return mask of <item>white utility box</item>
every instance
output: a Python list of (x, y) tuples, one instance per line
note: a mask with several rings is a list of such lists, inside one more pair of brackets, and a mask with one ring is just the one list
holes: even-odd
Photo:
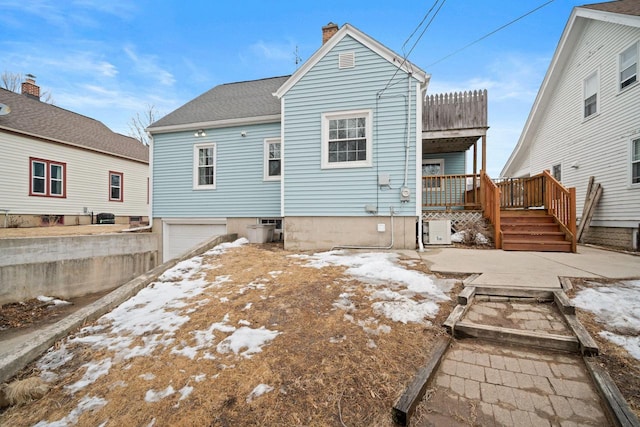
[(250, 243), (265, 243), (273, 241), (273, 237), (275, 226), (274, 224), (256, 224), (247, 226), (248, 239)]
[(451, 220), (431, 220), (427, 222), (428, 232), (428, 241), (425, 243), (432, 244), (451, 244)]

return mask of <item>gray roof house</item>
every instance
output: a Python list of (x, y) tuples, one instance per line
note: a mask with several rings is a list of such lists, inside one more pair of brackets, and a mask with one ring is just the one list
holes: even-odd
[[(114, 213), (117, 222), (128, 222), (131, 217), (146, 217), (148, 213), (148, 175), (149, 149), (136, 139), (116, 133), (99, 121), (41, 101), (39, 97), (40, 90), (31, 77), (22, 83), (22, 93), (16, 93), (0, 88), (0, 104), (4, 105), (0, 119), (0, 148), (5, 159), (5, 165), (0, 172), (3, 182), (12, 184), (0, 188), (0, 212), (9, 217), (8, 226), (37, 225), (54, 217), (58, 224), (88, 224), (92, 219), (86, 212)], [(5, 221), (0, 221), (0, 226), (5, 226)]]

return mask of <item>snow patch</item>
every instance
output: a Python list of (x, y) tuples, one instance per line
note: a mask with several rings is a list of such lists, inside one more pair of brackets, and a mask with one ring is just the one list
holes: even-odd
[(63, 387), (72, 394), (73, 394), (89, 385), (93, 383), (102, 376), (107, 375), (112, 365), (111, 358), (107, 358), (97, 363), (88, 363), (82, 366), (87, 368), (86, 372), (80, 380), (72, 384)]
[(57, 421), (51, 422), (41, 421), (34, 425), (34, 427), (65, 427), (77, 424), (79, 417), (85, 412), (99, 409), (107, 404), (107, 402), (104, 398), (85, 396), (80, 401), (76, 407), (65, 417)]
[(260, 384), (254, 388), (251, 393), (247, 396), (246, 401), (248, 403), (249, 403), (254, 399), (263, 395), (269, 392), (273, 391), (274, 388), (272, 386), (265, 384)]
[[(255, 329), (244, 326), (234, 331), (230, 336), (220, 342), (217, 346), (217, 351), (223, 355), (231, 351), (237, 355), (238, 354), (246, 358), (250, 358), (254, 354), (262, 351), (262, 347), (275, 338), (281, 332), (268, 330), (263, 327)], [(241, 352), (245, 348), (247, 349)]]
[(163, 390), (156, 391), (152, 389), (147, 391), (145, 395), (145, 402), (152, 403), (157, 402), (175, 393), (174, 388), (170, 385)]

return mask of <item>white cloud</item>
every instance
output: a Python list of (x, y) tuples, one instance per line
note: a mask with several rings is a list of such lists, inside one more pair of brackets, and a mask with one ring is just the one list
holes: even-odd
[(153, 55), (140, 55), (135, 52), (135, 48), (130, 45), (126, 45), (123, 49), (127, 56), (134, 64), (136, 70), (150, 78), (156, 80), (162, 84), (167, 86), (171, 86), (175, 83), (175, 79), (172, 73), (163, 69), (162, 67), (157, 64), (157, 56)]
[(254, 55), (267, 60), (280, 61), (295, 61), (295, 44), (291, 42), (287, 43), (268, 43), (261, 40), (250, 46), (250, 50)]

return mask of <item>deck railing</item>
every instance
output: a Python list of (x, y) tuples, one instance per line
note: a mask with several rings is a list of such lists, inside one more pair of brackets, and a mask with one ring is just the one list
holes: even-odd
[(522, 208), (534, 208), (538, 207), (545, 208), (548, 214), (554, 217), (572, 245), (572, 251), (576, 252), (576, 213), (575, 188), (567, 189), (551, 175), (547, 170), (540, 174), (526, 178), (509, 178), (496, 181), (496, 186), (501, 190), (500, 205), (501, 209)]
[(540, 207), (544, 206), (544, 201), (545, 185), (543, 175), (538, 175), (530, 178), (509, 178), (499, 179), (494, 181), (501, 191), (501, 195), (500, 204), (503, 209), (513, 208), (523, 208)]
[(561, 229), (564, 231), (572, 245), (572, 252), (575, 253), (577, 248), (576, 229), (576, 193), (575, 188), (566, 188), (551, 175), (547, 169), (541, 174), (545, 182), (545, 206), (548, 214), (553, 216), (559, 224)]
[(501, 234), (500, 229), (501, 225), (500, 220), (501, 192), (500, 188), (494, 183), (484, 171), (481, 171), (480, 184), (481, 190), (481, 201), (483, 216), (492, 224), (494, 233), (494, 242), (496, 249), (502, 248)]
[(439, 207), (446, 208), (457, 207), (469, 209), (479, 209), (481, 205), (480, 200), (480, 183), (478, 174), (463, 174), (459, 175), (444, 175), (422, 176), (422, 192), (423, 208), (430, 208)]

